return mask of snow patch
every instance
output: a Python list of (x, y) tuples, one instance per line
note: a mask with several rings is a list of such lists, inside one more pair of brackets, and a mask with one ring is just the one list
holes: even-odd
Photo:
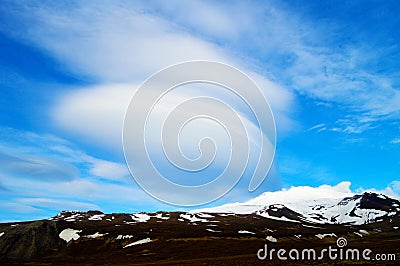
[(118, 235), (116, 239), (118, 240), (125, 239), (129, 239), (133, 237), (133, 235)]
[(222, 231), (219, 231), (211, 229), (206, 229), (207, 231), (212, 232), (218, 233)]
[(237, 214), (233, 213), (220, 213), (219, 216), (225, 217), (230, 216), (234, 216)]
[(98, 232), (94, 233), (96, 234), (88, 235), (87, 235), (83, 237), (90, 238), (94, 238), (92, 239), (96, 238), (101, 237), (108, 234), (109, 233), (102, 234)]
[(59, 235), (59, 237), (67, 242), (67, 243), (72, 240), (76, 240), (80, 238), (79, 234), (78, 233), (82, 232), (82, 230), (78, 230), (67, 228), (69, 229), (64, 229)]
[(102, 220), (102, 218), (106, 215), (103, 214), (99, 214), (101, 215), (94, 215), (88, 218), (88, 220), (94, 221), (101, 220)]
[(76, 213), (74, 214), (73, 215), (66, 218), (63, 220), (70, 222), (77, 221), (75, 220), (81, 216), (81, 213)]
[(320, 239), (322, 239), (326, 237), (338, 237), (333, 233), (329, 233), (325, 234), (320, 234), (314, 235)]
[(197, 216), (201, 218), (214, 218), (215, 216), (205, 213), (197, 213)]
[(190, 222), (210, 222), (206, 219), (203, 219), (196, 216), (196, 214), (193, 214), (187, 213), (185, 214), (180, 214), (180, 217), (189, 221)]
[(289, 219), (283, 216), (282, 217), (278, 217), (269, 215), (267, 211), (263, 210), (259, 210), (261, 211), (257, 211), (256, 214), (262, 217), (271, 219), (276, 220), (289, 222), (300, 223), (299, 221), (295, 220)]
[(132, 243), (124, 246), (123, 248), (131, 247), (132, 246), (139, 245), (151, 242), (151, 239), (149, 238), (144, 238), (146, 239), (139, 240)]
[(277, 239), (271, 236), (267, 236), (266, 239), (267, 240), (271, 242), (277, 242)]
[(141, 222), (148, 222), (146, 221), (150, 220), (151, 216), (147, 215), (149, 214), (143, 213), (138, 213), (131, 215), (131, 217), (134, 221)]
[(170, 217), (168, 213), (167, 216), (163, 216), (163, 213), (158, 213), (155, 217), (158, 219), (166, 220), (170, 219)]
[(279, 209), (283, 209), (286, 207), (282, 204), (274, 204), (270, 206), (271, 210), (274, 211), (278, 211)]
[(255, 233), (250, 231), (244, 230), (239, 230), (238, 233), (241, 234), (255, 234)]
[(0, 235), (1, 238), (5, 233), (6, 232), (1, 232)]
[(310, 228), (322, 229), (324, 228), (320, 227), (308, 225), (303, 224), (302, 226)]

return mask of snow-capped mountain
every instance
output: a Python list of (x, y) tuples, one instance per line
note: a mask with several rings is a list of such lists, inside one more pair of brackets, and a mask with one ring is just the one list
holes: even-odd
[(354, 194), (349, 190), (350, 183), (346, 182), (342, 182), (335, 186), (330, 186), (324, 185), (316, 188), (310, 187), (293, 187), (289, 189), (275, 192), (267, 192), (255, 198), (244, 203), (235, 203), (223, 205), (218, 207), (195, 210), (193, 213), (221, 213), (244, 214), (255, 214), (267, 218), (278, 220), (296, 222), (307, 222), (323, 224), (366, 224), (381, 221), (383, 217), (391, 217), (397, 214), (400, 210), (400, 202), (384, 195), (373, 192), (365, 192), (361, 194)]

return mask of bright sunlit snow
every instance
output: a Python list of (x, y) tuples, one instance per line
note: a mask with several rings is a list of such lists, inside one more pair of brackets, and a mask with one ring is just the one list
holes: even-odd
[(71, 241), (72, 240), (76, 240), (80, 238), (80, 235), (78, 233), (82, 232), (82, 230), (76, 230), (68, 228), (69, 229), (64, 229), (59, 235), (59, 237), (67, 242)]
[(124, 246), (123, 248), (131, 247), (132, 246), (144, 244), (151, 242), (151, 239), (149, 238), (144, 238), (146, 239), (139, 240), (132, 243)]

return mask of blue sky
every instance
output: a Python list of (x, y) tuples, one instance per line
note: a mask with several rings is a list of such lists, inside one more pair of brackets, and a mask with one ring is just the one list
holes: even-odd
[(232, 191), (212, 205), (249, 199), (263, 192), (302, 185), (315, 186), (350, 181), (354, 191), (372, 188), (389, 193), (400, 193), (400, 49), (400, 8), (396, 1), (257, 1), (164, 1), (106, 2), (101, 5), (91, 1), (73, 2), (30, 1), (26, 2), (3, 1), (0, 10), (0, 221), (36, 219), (51, 216), (64, 209), (100, 209), (106, 212), (130, 212), (180, 209), (155, 200), (140, 189), (129, 175), (122, 152), (121, 131), (124, 112), (135, 89), (150, 75), (172, 64), (190, 60), (211, 60), (233, 65), (251, 76), (263, 90), (269, 101), (277, 123), (277, 150), (275, 162), (270, 175), (259, 189), (252, 193), (247, 192), (248, 179), (244, 178)]

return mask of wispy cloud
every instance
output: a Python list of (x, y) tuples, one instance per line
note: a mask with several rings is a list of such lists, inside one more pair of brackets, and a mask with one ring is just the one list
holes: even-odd
[[(1, 180), (0, 207), (0, 220), (5, 221), (11, 219), (22, 220), (35, 218), (39, 219), (53, 215), (63, 209), (88, 209), (99, 208), (108, 212), (119, 211), (127, 212), (136, 210), (145, 211), (168, 210), (177, 208), (165, 204), (150, 197), (136, 184), (129, 174), (125, 164), (101, 159), (91, 156), (81, 150), (71, 142), (49, 135), (40, 135), (8, 128), (0, 131), (4, 139), (0, 144), (1, 148), (17, 158), (36, 158), (39, 154), (43, 161), (50, 160), (59, 162), (60, 168), (55, 171), (45, 163), (34, 165), (38, 175), (31, 171), (23, 175), (20, 173), (21, 169), (19, 164), (13, 170), (5, 172), (5, 167), (0, 167)], [(228, 196), (223, 198), (222, 202), (231, 201), (238, 198), (245, 199), (250, 195), (242, 192), (247, 190), (249, 179), (241, 179), (242, 184)], [(277, 172), (273, 172), (263, 184), (263, 188), (276, 189), (280, 184)], [(59, 171), (66, 171), (70, 168), (81, 170), (74, 176), (61, 176)], [(0, 157), (0, 162), (6, 165), (11, 160), (3, 161)], [(33, 139), (36, 145), (32, 145)]]
[[(333, 25), (327, 22), (316, 24), (271, 3), (249, 5), (238, 2), (234, 5), (211, 3), (207, 1), (193, 1), (186, 3), (172, 1), (167, 5), (160, 2), (152, 3), (140, 2), (135, 5), (128, 4), (116, 5), (112, 4), (101, 6), (74, 4), (62, 9), (64, 3), (53, 6), (38, 5), (34, 6), (24, 5), (17, 17), (21, 19), (20, 23), (30, 24), (28, 32), (15, 31), (11, 28), (3, 28), (2, 31), (30, 42), (49, 51), (73, 72), (88, 75), (105, 84), (130, 82), (139, 83), (146, 77), (158, 70), (171, 64), (187, 60), (206, 59), (227, 62), (245, 69), (257, 69), (268, 77), (278, 80), (289, 88), (325, 103), (334, 102), (343, 105), (354, 119), (361, 114), (370, 118), (371, 125), (380, 120), (398, 117), (400, 110), (400, 93), (396, 87), (396, 76), (389, 73), (382, 74), (369, 66), (368, 62), (374, 62), (379, 56), (390, 52), (391, 47), (382, 47), (377, 51), (371, 51), (367, 44), (360, 46), (349, 42), (340, 47), (334, 43), (339, 36), (331, 34), (326, 38), (320, 37), (331, 31), (331, 27), (338, 31), (343, 25)], [(355, 121), (355, 125), (334, 128), (345, 133), (358, 133), (364, 131), (368, 126)], [(288, 97), (284, 96), (285, 101), (275, 105), (281, 107), (275, 108), (282, 117), (279, 121), (290, 120), (283, 109), (289, 110)], [(263, 70), (259, 69), (258, 57), (271, 59), (263, 62)], [(279, 90), (270, 95), (290, 95), (287, 90)], [(253, 50), (252, 55), (245, 57), (238, 50), (244, 51)], [(282, 58), (288, 59), (282, 63)]]
[(181, 30), (161, 17), (142, 12), (140, 6), (131, 5), (107, 4), (99, 6), (92, 3), (82, 5), (78, 3), (69, 5), (64, 3), (59, 3), (53, 6), (20, 4), (15, 18), (23, 19), (20, 22), (31, 26), (29, 31), (12, 31), (15, 29), (2, 27), (2, 31), (33, 44), (48, 51), (73, 72), (90, 76), (103, 83), (107, 83), (141, 81), (156, 71), (176, 62), (205, 59), (221, 61), (228, 61), (224, 51), (215, 44), (195, 37)]
[[(190, 12), (178, 12), (184, 10), (190, 10), (190, 7), (175, 5), (173, 10), (180, 14), (173, 21), (182, 27), (189, 24), (188, 28), (198, 33), (206, 39), (215, 39), (224, 43), (229, 43), (230, 48), (242, 51), (251, 51), (254, 62), (262, 61), (263, 67), (269, 76), (279, 80), (287, 87), (325, 104), (335, 103), (336, 109), (338, 105), (351, 121), (346, 125), (335, 127), (341, 132), (349, 134), (357, 134), (374, 127), (379, 126), (379, 121), (399, 118), (400, 112), (400, 92), (398, 88), (399, 80), (395, 70), (387, 69), (383, 72), (374, 62), (389, 61), (391, 57), (398, 58), (398, 54), (394, 48), (395, 32), (386, 30), (381, 37), (383, 41), (374, 39), (374, 45), (368, 42), (346, 41), (339, 32), (343, 32), (349, 25), (335, 21), (320, 21), (310, 20), (279, 5), (271, 3), (267, 3), (250, 5), (237, 2), (233, 5), (212, 5), (206, 1), (198, 1), (194, 6), (201, 3), (203, 10), (212, 10), (211, 14), (218, 14), (216, 21), (223, 20), (222, 25), (228, 25), (236, 30), (236, 35), (231, 33), (223, 35), (212, 31), (212, 27), (207, 26), (207, 22), (198, 23), (200, 16)], [(353, 33), (352, 40), (363, 40), (365, 32), (370, 29), (360, 27), (360, 33)], [(158, 9), (158, 14), (171, 15), (172, 9), (162, 5)], [(232, 19), (231, 14), (238, 14), (239, 19)], [(358, 1), (354, 6), (363, 5)], [(361, 120), (369, 119), (368, 123)], [(383, 25), (388, 22), (384, 19)]]
[(0, 145), (4, 152), (0, 153), (0, 171), (1, 181), (0, 208), (2, 215), (1, 219), (27, 219), (23, 217), (34, 217), (43, 218), (64, 209), (82, 209), (97, 208), (124, 202), (129, 205), (134, 203), (138, 205), (162, 205), (154, 200), (149, 198), (133, 181), (129, 174), (127, 167), (123, 164), (96, 158), (85, 153), (68, 141), (59, 138), (51, 135), (40, 135), (30, 132), (19, 131), (11, 128), (0, 128), (0, 134), (3, 138)]
[[(92, 76), (104, 82), (119, 82), (139, 80), (168, 65), (181, 61), (199, 59), (208, 59), (257, 66), (258, 60), (263, 61), (263, 72), (289, 86), (294, 90), (325, 102), (341, 103), (350, 110), (360, 111), (376, 120), (399, 116), (400, 93), (396, 85), (399, 81), (394, 72), (382, 73), (374, 62), (389, 60), (391, 54), (396, 56), (393, 46), (389, 42), (392, 32), (385, 32), (388, 43), (375, 48), (371, 44), (346, 41), (339, 33), (347, 24), (336, 24), (328, 20), (315, 22), (273, 3), (251, 4), (235, 1), (235, 4), (217, 3), (206, 1), (192, 1), (185, 3), (178, 1), (169, 1), (168, 5), (161, 1), (143, 2), (133, 4), (125, 3), (98, 6), (88, 3), (84, 5), (59, 3), (51, 6), (41, 5), (16, 4), (20, 9), (12, 8), (12, 3), (8, 9), (19, 10), (13, 13), (19, 24), (29, 25), (29, 31), (22, 32), (9, 25), (3, 26), (2, 31), (45, 48), (75, 72)], [(364, 38), (361, 31), (351, 39)], [(243, 61), (243, 54), (253, 54)]]
[[(245, 6), (239, 5), (235, 7), (243, 17), (240, 21), (227, 10), (228, 6), (202, 1), (195, 1), (188, 3), (174, 2), (175, 9), (161, 2), (156, 5), (145, 2), (135, 5), (125, 4), (121, 5), (115, 4), (99, 6), (88, 3), (84, 5), (76, 4), (63, 8), (64, 3), (53, 6), (39, 5), (22, 5), (16, 15), (22, 24), (30, 24), (29, 31), (14, 31), (10, 28), (1, 28), (9, 35), (39, 47), (49, 53), (72, 72), (81, 75), (86, 75), (95, 80), (99, 86), (83, 87), (61, 96), (51, 111), (56, 125), (65, 130), (76, 133), (87, 140), (109, 148), (120, 147), (120, 133), (124, 112), (131, 96), (140, 83), (153, 73), (172, 64), (189, 60), (209, 60), (225, 62), (237, 66), (251, 76), (263, 90), (268, 98), (275, 115), (279, 131), (285, 132), (290, 131), (294, 124), (290, 116), (290, 110), (293, 105), (293, 93), (269, 78), (257, 66), (247, 63), (251, 61), (227, 47), (221, 46), (216, 39), (207, 37), (217, 35), (221, 38), (235, 39), (254, 22), (248, 14), (242, 12)], [(169, 11), (174, 13), (173, 19), (168, 15)], [(193, 16), (186, 11), (192, 9)], [(204, 11), (205, 17), (198, 13)], [(219, 36), (223, 31), (227, 34)]]
[(326, 124), (324, 123), (320, 123), (322, 124), (318, 124), (309, 128), (309, 129), (306, 130), (308, 131), (312, 131), (321, 132), (326, 130), (327, 128), (326, 129)]
[[(72, 143), (68, 141), (55, 136), (47, 134), (41, 135), (32, 132), (16, 130), (9, 128), (0, 128), (0, 135), (4, 138), (0, 143), (2, 150), (0, 153), (0, 172), (4, 175), (23, 178), (29, 178), (48, 182), (50, 181), (57, 182), (73, 180), (84, 174), (88, 174), (110, 180), (115, 181), (125, 182), (130, 179), (128, 170), (125, 164), (100, 159), (89, 155), (81, 150)], [(79, 169), (88, 171), (82, 173)]]
[(400, 144), (400, 138), (396, 138), (392, 140), (389, 142), (392, 144)]
[(94, 204), (70, 200), (58, 200), (46, 198), (16, 198), (13, 202), (2, 200), (0, 200), (0, 210), (4, 213), (0, 217), (0, 222), (10, 222), (39, 219), (46, 219), (62, 210), (83, 210), (100, 209), (102, 208)]
[(375, 118), (370, 117), (367, 115), (363, 115), (359, 114), (359, 115), (348, 114), (338, 119), (333, 123), (326, 123), (318, 124), (306, 130), (309, 131), (314, 131), (318, 133), (324, 131), (330, 131), (342, 133), (350, 135), (359, 134), (363, 133), (376, 128), (380, 125), (376, 123)]
[(6, 191), (9, 191), (9, 189), (7, 189), (4, 185), (0, 183), (0, 191), (4, 191), (2, 192)]
[(347, 117), (342, 119), (338, 119), (335, 123), (334, 127), (331, 128), (332, 131), (341, 132), (348, 134), (359, 134), (371, 129), (376, 128), (376, 125), (374, 124), (372, 119), (363, 119), (359, 117), (347, 116)]
[(25, 205), (31, 206), (37, 208), (41, 208), (50, 209), (54, 211), (57, 211), (61, 209), (72, 210), (84, 210), (97, 209), (101, 209), (100, 207), (94, 204), (84, 202), (65, 200), (60, 200), (45, 198), (20, 198), (16, 201), (18, 202)]
[[(313, 20), (298, 14), (289, 9), (285, 9), (280, 5), (268, 3), (249, 5), (237, 3), (233, 5), (224, 5), (224, 9), (220, 10), (220, 5), (212, 7), (207, 1), (201, 3), (219, 14), (219, 18), (225, 18), (223, 25), (231, 25), (240, 35), (221, 34), (215, 39), (222, 40), (232, 47), (242, 51), (251, 51), (254, 56), (254, 62), (263, 61), (264, 68), (275, 78), (281, 80), (288, 87), (302, 94), (317, 100), (325, 104), (334, 103), (341, 106), (344, 112), (348, 112), (355, 124), (341, 130), (345, 133), (358, 133), (364, 131), (367, 126), (356, 118), (360, 116), (370, 119), (370, 123), (375, 127), (377, 121), (400, 118), (400, 92), (398, 88), (399, 80), (396, 69), (385, 68), (384, 72), (377, 62), (393, 62), (394, 58), (400, 58), (396, 48), (396, 32), (392, 31), (390, 27), (396, 28), (395, 21), (386, 20), (386, 16), (381, 18), (382, 24), (376, 26), (391, 25), (386, 29), (370, 43), (364, 36), (370, 29), (364, 27), (369, 23), (359, 25), (359, 32), (352, 32), (348, 39), (343, 37), (349, 32), (345, 30), (349, 26), (346, 22), (325, 20)], [(210, 28), (195, 23), (198, 19), (195, 14), (188, 12), (182, 12), (176, 20), (181, 25), (191, 25), (206, 37), (211, 38), (215, 35)], [(240, 18), (233, 22), (227, 14), (239, 14)], [(160, 11), (170, 14), (171, 9), (163, 7)], [(360, 23), (372, 18), (366, 16), (360, 19)], [(355, 2), (354, 8), (358, 7), (363, 2)], [(381, 6), (377, 8), (385, 9), (389, 6)], [(247, 11), (234, 12), (238, 9)], [(179, 14), (180, 7), (176, 6)], [(191, 8), (181, 7), (186, 10)]]
[(400, 200), (400, 181), (397, 180), (390, 182), (385, 188), (381, 189), (371, 188), (365, 189), (361, 187), (356, 189), (355, 192), (360, 193), (367, 191), (367, 192), (371, 192), (380, 193), (396, 199)]
[(11, 155), (0, 153), (0, 174), (7, 175), (11, 175), (17, 177), (26, 178), (30, 178), (52, 182), (55, 182), (63, 180), (71, 180), (75, 178), (79, 173), (78, 169), (72, 166), (61, 161), (43, 157), (37, 156)]

